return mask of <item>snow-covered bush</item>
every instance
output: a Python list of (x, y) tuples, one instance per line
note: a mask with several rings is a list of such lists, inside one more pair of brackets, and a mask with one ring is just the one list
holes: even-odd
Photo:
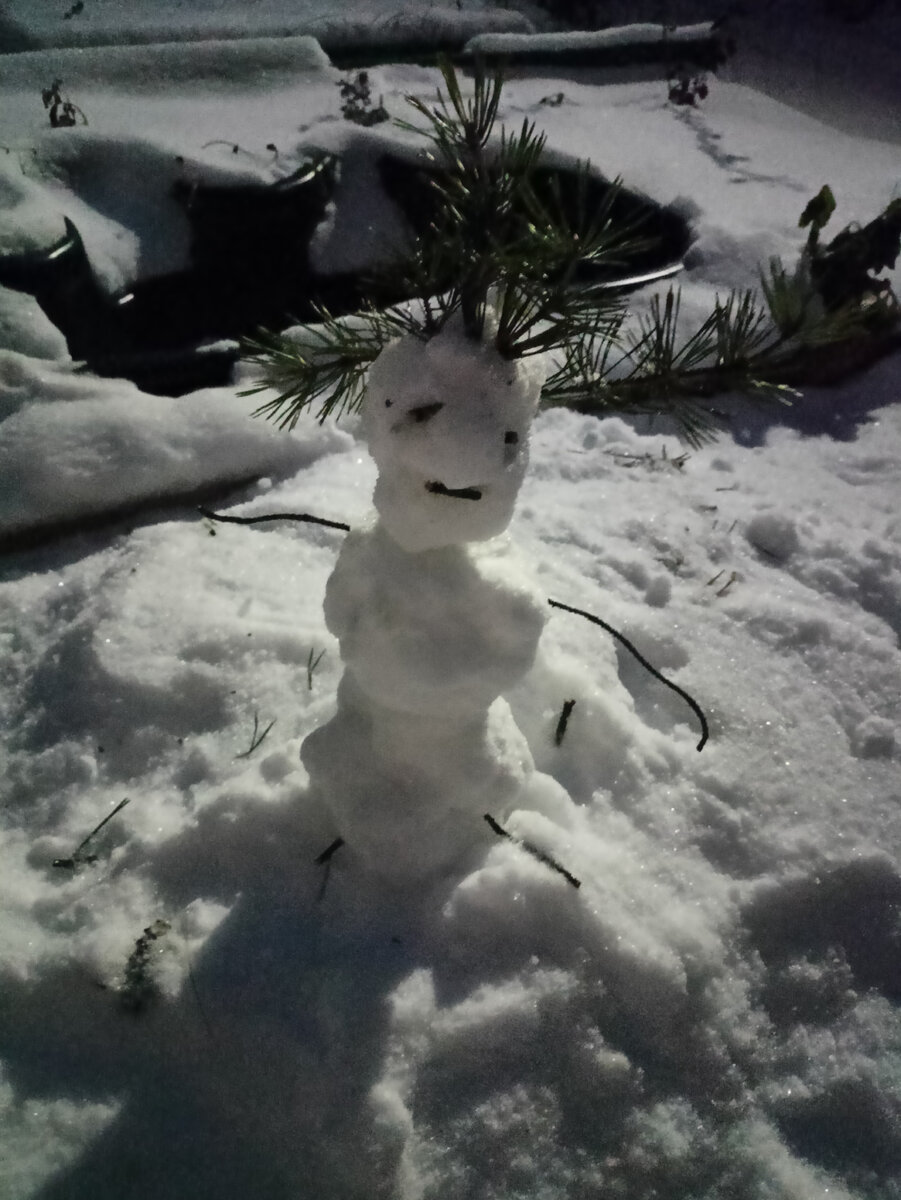
[[(427, 122), (428, 152), (437, 202), (435, 216), (381, 281), (387, 294), (418, 296), (411, 304), (382, 311), (371, 305), (349, 320), (334, 319), (324, 310), (322, 323), (307, 327), (302, 338), (265, 334), (244, 343), (247, 357), (263, 369), (260, 382), (245, 393), (277, 392), (256, 411), (289, 428), (318, 400), (320, 419), (361, 406), (368, 369), (389, 342), (404, 335), (427, 343), (453, 319), (474, 342), (490, 342), (505, 362), (542, 356), (550, 364), (539, 403), (600, 415), (625, 411), (669, 418), (690, 443), (702, 442), (722, 413), (712, 397), (735, 391), (783, 398), (800, 350), (859, 335), (863, 324), (855, 303), (824, 307), (803, 272), (765, 279), (762, 294), (751, 289), (717, 298), (708, 317), (687, 336), (680, 327), (678, 289), (652, 298), (645, 311), (632, 321), (620, 291), (608, 282), (611, 269), (628, 276), (630, 257), (648, 246), (640, 221), (624, 222), (616, 217), (617, 179), (595, 207), (588, 206), (590, 165), (579, 163), (570, 195), (541, 174), (546, 138), (526, 119), (516, 133), (495, 131), (503, 78), (476, 67), (472, 95), (465, 96), (452, 66), (442, 69), (447, 92), (431, 104), (410, 96), (408, 101)], [(795, 315), (786, 321), (786, 301)]]

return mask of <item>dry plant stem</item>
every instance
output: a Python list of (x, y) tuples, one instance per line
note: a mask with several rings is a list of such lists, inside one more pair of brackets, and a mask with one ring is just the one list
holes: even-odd
[(314, 859), (314, 865), (324, 865), (330, 861), (333, 856), (345, 843), (343, 838), (337, 837), (325, 850)]
[(697, 715), (701, 725), (702, 735), (696, 749), (701, 752), (709, 737), (709, 729), (706, 717), (698, 704), (687, 692), (665, 677), (651, 665), (630, 641), (616, 629), (598, 617), (585, 611), (549, 598), (548, 603), (554, 607), (581, 616), (604, 629), (623, 644), (636, 659), (657, 679), (682, 697)]
[(339, 836), (319, 855), (314, 860), (314, 865), (325, 867), (321, 884), (316, 899), (317, 904), (321, 903), (325, 895), (330, 877), (333, 856), (345, 843), (343, 838)]
[(542, 863), (560, 874), (576, 889), (581, 888), (581, 881), (550, 856), (531, 843), (512, 834), (496, 821), (490, 814), (486, 813), (483, 817), (492, 830), (498, 835), (513, 842)]
[(314, 658), (314, 649), (311, 647), (308, 657), (307, 664), (307, 676), (308, 690), (312, 692), (313, 686), (313, 676), (315, 671), (327, 651), (323, 650)]
[(135, 1015), (141, 1012), (147, 1004), (158, 997), (158, 990), (151, 972), (151, 956), (154, 943), (164, 936), (170, 929), (169, 922), (158, 919), (144, 929), (143, 934), (138, 938), (126, 964), (124, 981), (118, 993), (121, 1008)]
[(95, 856), (83, 854), (85, 849), (99, 832), (129, 803), (129, 798), (124, 798), (107, 816), (103, 818), (95, 828), (83, 839), (70, 858), (53, 860), (52, 867), (74, 870), (80, 864), (95, 861)]
[(571, 713), (576, 703), (575, 698), (564, 701), (555, 731), (554, 741), (556, 746), (560, 746), (564, 738)]
[(197, 511), (208, 520), (245, 525), (251, 525), (274, 520), (288, 520), (318, 524), (326, 527), (339, 529), (346, 532), (352, 527), (346, 523), (333, 521), (304, 513), (280, 513), (268, 514), (255, 517), (236, 517), (217, 513), (199, 505)]
[(249, 758), (252, 754), (261, 744), (275, 724), (277, 719), (273, 719), (263, 731), (259, 734), (259, 718), (257, 713), (254, 713), (254, 728), (249, 749), (235, 757), (241, 759)]

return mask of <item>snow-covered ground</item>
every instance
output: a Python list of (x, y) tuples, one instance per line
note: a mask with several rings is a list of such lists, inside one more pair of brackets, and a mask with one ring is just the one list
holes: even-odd
[[(594, 625), (551, 609), (535, 667), (507, 699), (536, 761), (576, 802), (557, 819), (520, 812), (514, 826), (581, 880), (581, 888), (488, 828), (477, 867), (414, 886), (375, 886), (355, 868), (350, 846), (314, 865), (334, 834), (311, 804), (299, 744), (333, 714), (341, 664), (321, 612), (325, 585), (344, 535), (313, 524), (211, 525), (182, 498), (216, 489), (229, 513), (307, 512), (359, 527), (368, 517), (375, 472), (353, 420), (281, 433), (248, 416), (253, 403), (225, 387), (170, 400), (72, 371), (63, 339), (29, 299), (0, 288), (0, 538), (129, 510), (130, 517), (0, 559), (0, 907), (0, 1196), (3, 1200), (370, 1199), (800, 1200), (901, 1198), (901, 809), (899, 703), (901, 612), (901, 413), (897, 357), (836, 389), (812, 391), (789, 412), (742, 409), (718, 443), (693, 453), (641, 424), (556, 411), (538, 417), (513, 532), (547, 596), (604, 617), (704, 707), (712, 737), (700, 754), (695, 716)], [(98, 275), (111, 290), (182, 263), (188, 234), (167, 191), (177, 176), (272, 179), (290, 173), (310, 146), (339, 147), (360, 132), (341, 120), (336, 73), (306, 40), (261, 38), (227, 46), (31, 52), (0, 60), (0, 249), (49, 244), (75, 219)], [(502, 102), (506, 121), (538, 120), (555, 151), (581, 157), (690, 215), (697, 235), (682, 283), (689, 317), (728, 286), (753, 284), (758, 262), (799, 249), (798, 213), (826, 180), (838, 198), (836, 224), (868, 219), (899, 192), (898, 147), (848, 135), (737, 83), (714, 83), (704, 110), (672, 109), (663, 82), (599, 87), (545, 77), (511, 79)], [(370, 73), (392, 116), (406, 116), (403, 94), (434, 92), (434, 71), (386, 66)], [(89, 126), (49, 131), (39, 94), (56, 76), (90, 120)], [(322, 255), (379, 243), (366, 215), (322, 233)], [(576, 700), (562, 744), (553, 737), (564, 701)], [(77, 856), (80, 841), (125, 799), (129, 801)], [(396, 845), (399, 881), (418, 847)]]

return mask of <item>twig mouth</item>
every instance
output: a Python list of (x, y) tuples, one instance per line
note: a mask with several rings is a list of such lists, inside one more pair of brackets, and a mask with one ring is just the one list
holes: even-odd
[(426, 490), (433, 494), (445, 496), (452, 498), (477, 501), (481, 499), (483, 494), (482, 489), (474, 487), (466, 487), (452, 490), (439, 481), (430, 481), (425, 484)]

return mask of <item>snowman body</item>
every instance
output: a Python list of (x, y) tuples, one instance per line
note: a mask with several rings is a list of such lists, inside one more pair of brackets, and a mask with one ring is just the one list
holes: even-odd
[(376, 519), (348, 536), (326, 588), (326, 626), (338, 638), (344, 667), (335, 717), (304, 740), (301, 754), (315, 791), (333, 815), (335, 830), (370, 871), (395, 878), (426, 877), (463, 860), (490, 835), (482, 816), (489, 811), (501, 817), (519, 803), (535, 773), (532, 756), (503, 696), (532, 666), (545, 619), (545, 603), (506, 531), (527, 464), (529, 431), (540, 393), (542, 372), (535, 362), (503, 360), (491, 344), (476, 343), (452, 328), (425, 342), (407, 337), (386, 347), (371, 369), (363, 411), (363, 428), (379, 473), (374, 495)]

